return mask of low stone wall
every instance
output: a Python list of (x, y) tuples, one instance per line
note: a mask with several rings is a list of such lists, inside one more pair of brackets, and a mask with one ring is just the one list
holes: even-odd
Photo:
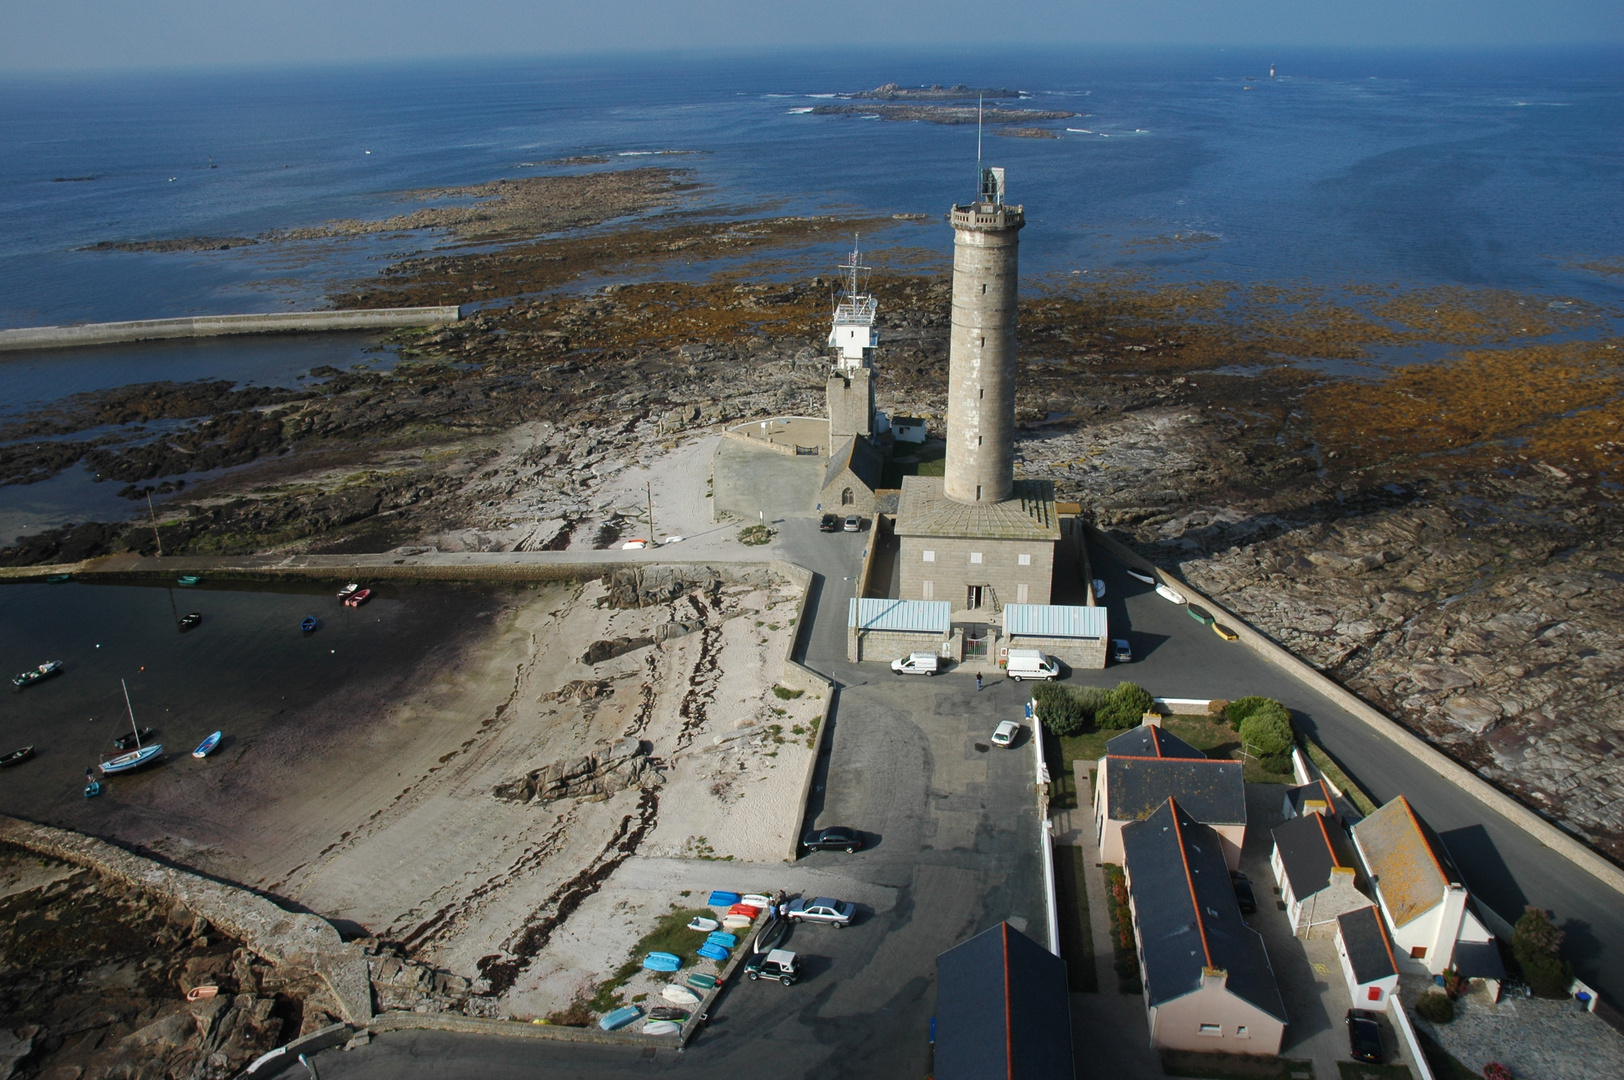
[(371, 985), (365, 956), (358, 947), (344, 943), (334, 926), (314, 914), (288, 912), (256, 894), (139, 856), (93, 837), (0, 815), (0, 841), (87, 868), (133, 887), (178, 903), (242, 941), (249, 950), (273, 963), (302, 965), (315, 972), (328, 985), (349, 1023), (360, 1027), (372, 1019)]
[(1222, 617), (1221, 621), (1239, 635), (1239, 641), (1260, 657), (1331, 700), (1455, 786), (1490, 807), (1545, 846), (1551, 848), (1610, 887), (1624, 894), (1624, 872), (1577, 840), (1454, 761), (1357, 696), (1335, 683), (1273, 640), (1180, 579), (1174, 577), (1124, 545), (1090, 526), (1088, 537), (1130, 565), (1142, 569)]
[(1107, 655), (1106, 639), (1045, 637), (1033, 635), (1012, 635), (999, 645), (1011, 649), (1037, 649), (1048, 655), (1055, 657), (1074, 668), (1100, 671), (1106, 667)]
[(341, 331), (407, 327), (459, 321), (460, 306), (446, 306), (223, 315), (21, 328), (0, 330), (0, 352), (33, 350), (151, 340), (267, 333)]

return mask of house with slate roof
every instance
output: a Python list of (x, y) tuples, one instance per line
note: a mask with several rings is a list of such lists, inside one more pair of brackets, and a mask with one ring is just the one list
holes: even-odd
[(1336, 940), (1339, 959), (1351, 999), (1356, 1007), (1381, 1011), (1388, 1008), (1388, 999), (1396, 990), (1399, 977), (1397, 954), (1382, 917), (1376, 907), (1368, 905), (1337, 916)]
[(1066, 963), (1004, 921), (938, 956), (935, 1061), (936, 1080), (1074, 1080), (1070, 1018), (1070, 1002)]
[(1344, 913), (1370, 905), (1370, 898), (1360, 891), (1353, 846), (1337, 819), (1325, 813), (1311, 812), (1289, 820), (1273, 830), (1273, 846), (1270, 864), (1295, 933), (1304, 939), (1334, 936), (1337, 918)]
[(1223, 841), (1216, 830), (1200, 823), (1173, 797), (1144, 820), (1129, 824), (1123, 831), (1126, 879), (1138, 950), (1152, 1047), (1170, 1049), (1272, 1055), (1279, 1053), (1287, 1016), (1261, 936), (1244, 922), (1231, 885)]
[(1493, 936), (1471, 909), (1467, 887), (1441, 838), (1418, 816), (1405, 797), (1400, 795), (1354, 826), (1352, 836), (1397, 950), (1398, 964), (1405, 972), (1438, 974), (1452, 968), (1469, 977), (1500, 978), (1491, 970), (1468, 972), (1461, 964), (1462, 957), (1472, 959), (1472, 969), (1497, 965), (1497, 953), (1491, 959)]
[(1123, 829), (1130, 823), (1148, 818), (1171, 796), (1196, 820), (1218, 832), (1229, 869), (1238, 869), (1245, 836), (1246, 810), (1242, 762), (1210, 759), (1186, 742), (1162, 730), (1158, 722), (1147, 722), (1110, 740), (1096, 768), (1094, 806), (1097, 837), (1103, 862), (1121, 864), (1123, 857)]
[(1330, 788), (1322, 778), (1307, 784), (1288, 788), (1283, 800), (1282, 813), (1285, 818), (1290, 819), (1309, 813), (1337, 815), (1337, 806)]

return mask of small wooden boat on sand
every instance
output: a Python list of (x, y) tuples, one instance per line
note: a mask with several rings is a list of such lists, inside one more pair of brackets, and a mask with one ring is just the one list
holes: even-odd
[(730, 954), (728, 950), (710, 942), (700, 946), (696, 951), (698, 955), (707, 959), (718, 961), (725, 961)]
[(1184, 605), (1188, 603), (1187, 598), (1176, 590), (1165, 584), (1158, 584), (1155, 589), (1156, 593), (1173, 604)]
[(663, 1020), (679, 1022), (685, 1021), (690, 1015), (689, 1011), (673, 1006), (657, 1006), (649, 1010), (649, 1019), (654, 1020)]
[(350, 595), (342, 601), (344, 606), (352, 608), (358, 608), (368, 601), (373, 592), (368, 588), (362, 588)]
[(83, 790), (84, 797), (87, 799), (94, 798), (100, 795), (101, 791), (101, 786), (99, 781), (92, 779), (88, 781)]
[(34, 755), (34, 747), (30, 745), (0, 756), (0, 769), (18, 765), (31, 759)]
[(719, 920), (703, 917), (696, 917), (687, 924), (688, 929), (700, 932), (707, 933), (718, 930), (720, 926)]
[(690, 1006), (695, 1005), (701, 1000), (700, 995), (689, 988), (672, 984), (665, 987), (661, 992), (662, 999), (680, 1006)]
[(203, 580), (200, 575), (183, 575), (177, 578), (177, 584), (187, 587), (191, 587), (200, 584)]
[(739, 902), (740, 898), (739, 893), (723, 890), (715, 890), (710, 895), (707, 901), (708, 906), (717, 907), (726, 907)]
[(118, 756), (100, 763), (99, 767), (104, 775), (109, 775), (134, 770), (158, 758), (163, 752), (163, 744), (152, 744)]
[(651, 1020), (645, 1023), (642, 1029), (642, 1033), (648, 1035), (666, 1036), (679, 1034), (681, 1030), (681, 1025), (675, 1021), (667, 1020)]
[(135, 729), (130, 733), (119, 736), (114, 739), (114, 746), (121, 751), (126, 751), (139, 745), (142, 740), (151, 738), (155, 734), (155, 730), (149, 727)]
[(178, 620), (178, 626), (181, 631), (188, 631), (194, 628), (200, 624), (202, 620), (202, 616), (200, 612), (194, 611), (182, 616)]
[(688, 975), (685, 979), (687, 986), (703, 993), (715, 989), (719, 982), (718, 977), (714, 975), (696, 972)]
[(72, 580), (72, 573), (59, 573), (49, 575), (44, 579), (48, 583), (63, 583)]
[(350, 583), (343, 587), (337, 594), (338, 599), (345, 600), (358, 591), (361, 586), (357, 583)]
[(306, 616), (301, 622), (300, 627), (301, 631), (307, 634), (314, 632), (317, 628), (318, 624), (316, 618), (312, 616)]
[(681, 959), (675, 955), (667, 952), (656, 951), (648, 954), (644, 959), (642, 965), (645, 970), (661, 972), (673, 972), (681, 968)]
[(192, 753), (193, 758), (203, 759), (219, 745), (222, 737), (222, 731), (216, 731), (208, 736)]
[(58, 673), (62, 667), (61, 662), (53, 660), (39, 665), (35, 668), (21, 673), (13, 677), (12, 682), (17, 688), (24, 688)]
[(599, 1028), (605, 1031), (614, 1031), (626, 1026), (642, 1016), (642, 1011), (638, 1006), (628, 1005), (616, 1009), (604, 1015), (599, 1021)]
[(772, 902), (770, 897), (764, 894), (754, 893), (750, 893), (741, 897), (739, 902), (759, 908), (765, 908)]

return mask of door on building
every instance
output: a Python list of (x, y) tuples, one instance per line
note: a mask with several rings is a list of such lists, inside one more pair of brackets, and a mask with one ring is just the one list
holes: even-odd
[(966, 661), (975, 658), (985, 659), (989, 654), (991, 635), (987, 626), (979, 624), (973, 624), (965, 627), (964, 645), (964, 657)]
[(985, 587), (980, 585), (969, 585), (967, 588), (967, 600), (966, 607), (971, 610), (979, 610), (982, 606)]

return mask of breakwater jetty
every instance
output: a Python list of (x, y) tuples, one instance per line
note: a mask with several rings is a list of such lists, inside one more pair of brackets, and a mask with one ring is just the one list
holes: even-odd
[(460, 305), (416, 307), (218, 315), (55, 326), (28, 327), (0, 330), (0, 352), (7, 352), (166, 339), (210, 337), (249, 334), (386, 329), (456, 322), (462, 317)]

